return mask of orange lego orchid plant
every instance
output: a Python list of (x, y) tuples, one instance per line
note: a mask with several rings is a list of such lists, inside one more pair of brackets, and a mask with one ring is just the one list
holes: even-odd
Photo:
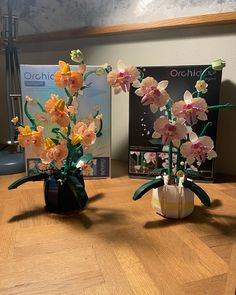
[[(9, 189), (13, 189), (26, 182), (31, 180), (52, 179), (58, 180), (62, 183), (67, 183), (77, 195), (82, 194), (85, 201), (86, 195), (82, 178), (82, 170), (92, 158), (92, 154), (88, 154), (84, 155), (84, 150), (88, 150), (89, 146), (95, 143), (96, 139), (102, 135), (102, 116), (98, 108), (95, 114), (91, 115), (90, 122), (80, 121), (77, 113), (79, 96), (83, 90), (91, 86), (86, 84), (87, 77), (92, 74), (101, 75), (107, 73), (112, 70), (109, 65), (99, 67), (95, 70), (86, 72), (86, 66), (83, 60), (83, 53), (79, 50), (73, 50), (71, 53), (71, 59), (78, 63), (77, 71), (72, 71), (70, 65), (63, 61), (59, 61), (59, 69), (54, 75), (54, 81), (57, 87), (65, 89), (66, 98), (61, 98), (54, 94), (49, 98), (43, 107), (38, 100), (27, 97), (24, 106), (24, 112), (32, 125), (26, 125), (18, 121), (17, 117), (12, 119), (12, 123), (16, 125), (18, 132), (18, 142), (22, 147), (32, 149), (36, 157), (40, 157), (42, 165), (37, 175), (30, 176), (26, 176), (18, 180), (9, 186)], [(28, 105), (33, 102), (40, 110), (41, 125), (36, 123), (39, 121), (31, 115), (28, 109)], [(44, 133), (43, 122), (48, 120), (56, 124), (50, 132), (56, 136), (46, 137)]]

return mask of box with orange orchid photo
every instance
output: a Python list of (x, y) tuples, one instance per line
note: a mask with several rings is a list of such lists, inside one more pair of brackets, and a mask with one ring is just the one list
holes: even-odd
[[(214, 76), (216, 72), (221, 71), (225, 65), (224, 60), (216, 60), (209, 66), (204, 69), (194, 67), (191, 72), (200, 73), (194, 75), (196, 79), (194, 90), (185, 87), (190, 85), (185, 83), (182, 95), (179, 93), (178, 82), (175, 81), (171, 92), (169, 92), (169, 81), (165, 80), (157, 81), (158, 73), (154, 67), (153, 76), (149, 76), (150, 70), (145, 72), (146, 68), (136, 67), (131, 65), (127, 66), (123, 62), (119, 61), (117, 67), (119, 69), (111, 71), (108, 75), (108, 81), (113, 88), (115, 93), (122, 91), (132, 93), (130, 100), (130, 105), (134, 106), (138, 101), (141, 115), (139, 117), (133, 106), (130, 111), (131, 115), (130, 126), (132, 126), (132, 135), (136, 141), (142, 142), (142, 133), (145, 131), (151, 137), (153, 145), (158, 149), (149, 151), (144, 149), (141, 151), (135, 147), (130, 151), (130, 155), (135, 159), (136, 163), (134, 167), (136, 174), (142, 168), (146, 168), (148, 163), (159, 176), (155, 179), (143, 184), (133, 195), (133, 199), (137, 200), (150, 190), (153, 189), (152, 203), (153, 208), (160, 214), (166, 217), (175, 218), (182, 218), (189, 215), (193, 211), (194, 205), (194, 193), (204, 205), (210, 206), (210, 199), (206, 192), (199, 186), (194, 183), (191, 178), (195, 177), (207, 159), (211, 160), (217, 156), (214, 147), (214, 142), (207, 134), (213, 123), (209, 119), (216, 123), (216, 119), (210, 114), (220, 109), (234, 108), (232, 104), (216, 105), (211, 105), (204, 97), (209, 88), (208, 83), (214, 82)], [(156, 151), (159, 151), (159, 157), (164, 163), (160, 169), (155, 169), (155, 165), (157, 161)], [(186, 69), (178, 68), (175, 73), (185, 73), (186, 77)], [(222, 76), (218, 75), (218, 84)], [(147, 127), (151, 119), (152, 126)], [(198, 126), (199, 122), (204, 123)]]
[[(111, 69), (108, 64), (101, 66), (90, 68), (85, 65), (83, 59), (83, 53), (79, 50), (73, 50), (71, 53), (71, 59), (79, 65), (71, 67), (68, 63), (59, 60), (59, 65), (56, 69), (53, 74), (50, 70), (51, 66), (46, 66), (31, 70), (27, 66), (23, 72), (23, 85), (36, 90), (35, 95), (40, 93), (39, 89), (43, 89), (46, 83), (52, 80), (58, 88), (57, 94), (54, 88), (50, 95), (44, 89), (40, 95), (45, 94), (46, 100), (38, 99), (34, 96), (26, 96), (24, 104), (24, 113), (27, 118), (24, 123), (19, 121), (17, 117), (11, 119), (18, 131), (18, 141), (20, 145), (26, 149), (26, 153), (40, 159), (36, 167), (34, 160), (29, 160), (29, 164), (36, 170), (34, 174), (26, 176), (16, 181), (8, 187), (13, 190), (25, 182), (30, 181), (44, 180), (44, 192), (46, 207), (51, 211), (55, 212), (83, 208), (87, 202), (88, 198), (84, 185), (83, 174), (92, 174), (94, 164), (97, 159), (94, 159), (90, 148), (93, 144), (99, 154), (99, 146), (104, 150), (102, 145), (107, 141), (108, 143), (108, 159), (110, 151), (110, 87), (103, 81), (106, 80), (106, 75)], [(104, 132), (108, 135), (107, 139), (102, 139), (101, 144), (96, 146), (96, 142), (102, 137)], [(98, 98), (99, 103), (94, 104), (94, 99), (90, 100), (89, 94)], [(105, 114), (106, 118), (100, 111), (103, 111), (103, 106), (109, 109)], [(94, 92), (88, 91), (94, 87)], [(104, 118), (108, 124), (104, 125)], [(86, 100), (82, 109), (84, 99)], [(88, 92), (87, 97), (84, 96)]]
[[(110, 88), (106, 81), (106, 77), (101, 70), (99, 71), (96, 66), (86, 66), (84, 80), (87, 83), (79, 89), (79, 101), (75, 96), (70, 107), (70, 114), (74, 114), (79, 116), (80, 120), (88, 124), (94, 120), (95, 114), (98, 120), (103, 115), (103, 128), (102, 132), (103, 136), (102, 140), (96, 140), (93, 144), (86, 147), (85, 154), (90, 153), (93, 155), (93, 159), (83, 167), (82, 173), (85, 177), (94, 178), (103, 177), (110, 177), (110, 152), (111, 140), (110, 136), (111, 130), (111, 122), (110, 109), (111, 105)], [(36, 125), (44, 126), (44, 136), (56, 139), (58, 135), (52, 132), (53, 128), (59, 127), (55, 119), (51, 120), (50, 111), (47, 106), (45, 113), (43, 108), (39, 108), (40, 103), (43, 107), (47, 101), (51, 96), (51, 101), (56, 100), (56, 95), (61, 98), (65, 98), (64, 85), (59, 84), (56, 79), (60, 78), (60, 72), (54, 80), (54, 73), (58, 71), (58, 65), (20, 65), (23, 106), (27, 98), (28, 101), (27, 108), (29, 112), (35, 119)], [(42, 162), (37, 156), (32, 148), (25, 147), (26, 171), (27, 175), (33, 175), (38, 173), (38, 166)], [(30, 123), (26, 113), (24, 113), (23, 123)], [(76, 65), (69, 66), (72, 71), (76, 72)], [(63, 67), (63, 62), (59, 64)], [(64, 125), (68, 124), (65, 121)]]

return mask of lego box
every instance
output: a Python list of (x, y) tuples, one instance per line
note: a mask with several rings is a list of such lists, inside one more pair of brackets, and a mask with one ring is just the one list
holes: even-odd
[[(85, 89), (83, 95), (79, 95), (79, 110), (78, 115), (81, 121), (96, 113), (98, 107), (103, 115), (103, 125), (102, 136), (98, 138), (95, 143), (88, 149), (87, 153), (92, 153), (94, 156), (87, 169), (83, 171), (84, 176), (91, 178), (103, 178), (110, 177), (111, 145), (111, 99), (110, 88), (106, 80), (106, 75), (98, 76), (92, 73), (86, 80), (87, 84), (92, 84), (89, 88)], [(21, 80), (22, 98), (23, 105), (24, 105), (26, 96), (37, 99), (43, 106), (52, 93), (57, 95), (60, 97), (66, 97), (64, 90), (57, 87), (54, 83), (53, 77), (55, 72), (59, 70), (57, 65), (20, 65)], [(40, 158), (35, 158), (31, 151), (27, 149), (25, 150), (26, 170), (27, 175), (33, 175), (37, 170), (37, 166), (40, 161)], [(30, 113), (36, 117), (36, 121), (40, 126), (40, 109), (33, 107), (29, 108)], [(56, 135), (50, 133), (52, 127), (58, 127), (50, 123), (44, 129), (45, 135), (52, 137)], [(91, 71), (97, 68), (96, 66), (87, 66), (87, 71)], [(24, 113), (24, 123), (29, 123), (27, 118)], [(71, 66), (72, 71), (78, 68), (75, 66)]]
[[(132, 87), (129, 97), (129, 148), (128, 163), (129, 161), (128, 173), (130, 177), (150, 177), (159, 175), (159, 173), (152, 170), (159, 168), (167, 168), (167, 149), (155, 139), (152, 138), (153, 128), (154, 121), (161, 115), (164, 115), (164, 111), (159, 110), (155, 113), (152, 113), (149, 106), (143, 106), (141, 103), (141, 98), (134, 94), (135, 88)], [(185, 91), (188, 90), (192, 93), (196, 90), (195, 85), (203, 70), (206, 69), (207, 65), (192, 65), (188, 66), (174, 66), (162, 67), (154, 66), (140, 67), (144, 74), (144, 78), (148, 76), (152, 76), (159, 82), (162, 80), (169, 80), (168, 88), (166, 89), (173, 101), (178, 101), (182, 99)], [(219, 103), (219, 98), (222, 73), (220, 71), (208, 70), (204, 80), (208, 83), (208, 92), (203, 95), (208, 105), (215, 105)], [(200, 172), (199, 176), (195, 176), (197, 180), (208, 181), (213, 181), (214, 173), (214, 162), (207, 160), (200, 167)], [(207, 119), (214, 124), (208, 130), (206, 135), (210, 136), (215, 144), (216, 140), (217, 124), (218, 111), (210, 111)], [(193, 131), (199, 135), (205, 125), (205, 121), (198, 121), (193, 127)], [(175, 160), (175, 156), (173, 156), (173, 163)]]

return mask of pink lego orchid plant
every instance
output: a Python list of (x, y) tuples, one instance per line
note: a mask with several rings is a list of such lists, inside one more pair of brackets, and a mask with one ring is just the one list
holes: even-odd
[[(83, 95), (83, 91), (91, 85), (86, 82), (89, 75), (94, 74), (98, 76), (110, 72), (112, 68), (108, 65), (100, 66), (95, 70), (91, 71), (86, 71), (86, 65), (83, 60), (83, 53), (79, 50), (71, 50), (71, 59), (78, 64), (77, 70), (73, 71), (68, 63), (59, 60), (59, 69), (54, 75), (54, 81), (57, 87), (65, 89), (65, 97), (59, 97), (55, 94), (51, 94), (51, 96), (46, 102), (43, 107), (38, 100), (27, 97), (24, 106), (24, 112), (31, 124), (25, 124), (19, 121), (17, 117), (12, 119), (12, 123), (16, 126), (18, 133), (18, 143), (24, 148), (28, 148), (33, 151), (35, 156), (41, 159), (37, 175), (26, 176), (18, 180), (9, 186), (9, 189), (14, 189), (25, 182), (51, 178), (58, 180), (62, 183), (66, 181), (74, 189), (76, 193), (85, 194), (82, 176), (82, 171), (88, 167), (87, 163), (93, 158), (91, 153), (84, 154), (90, 145), (94, 144), (97, 138), (102, 135), (102, 115), (97, 105), (94, 114), (90, 115), (90, 119), (88, 122), (80, 120), (78, 115), (79, 97)], [(50, 135), (44, 133), (44, 125), (51, 121), (54, 126), (50, 132)], [(29, 109), (29, 105), (39, 108), (39, 116), (31, 116)], [(128, 83), (124, 82), (121, 87), (127, 87)], [(125, 77), (123, 81), (134, 81)]]
[(233, 105), (229, 104), (209, 106), (203, 96), (207, 91), (208, 84), (205, 81), (205, 77), (209, 69), (217, 71), (221, 71), (225, 65), (224, 61), (220, 59), (212, 62), (212, 64), (204, 70), (195, 85), (195, 89), (193, 93), (186, 89), (181, 100), (174, 103), (168, 93), (168, 81), (157, 81), (152, 77), (145, 77), (140, 68), (136, 68), (133, 66), (125, 66), (121, 61), (117, 70), (111, 71), (108, 75), (108, 81), (117, 94), (120, 90), (129, 91), (131, 85), (136, 88), (135, 93), (141, 100), (141, 105), (150, 107), (151, 112), (155, 113), (159, 110), (165, 112), (154, 121), (152, 138), (160, 140), (167, 151), (163, 156), (164, 158), (163, 169), (159, 169), (162, 176), (146, 183), (136, 190), (133, 197), (134, 200), (140, 199), (148, 190), (168, 184), (173, 184), (182, 186), (188, 188), (194, 192), (206, 206), (210, 206), (210, 200), (208, 195), (201, 188), (188, 178), (198, 173), (198, 167), (208, 159), (212, 159), (216, 157), (213, 140), (208, 136), (206, 136), (207, 130), (212, 124), (212, 122), (207, 122), (198, 137), (193, 131), (192, 127), (199, 121), (207, 121), (208, 117), (207, 115), (209, 111), (227, 108), (233, 108)]

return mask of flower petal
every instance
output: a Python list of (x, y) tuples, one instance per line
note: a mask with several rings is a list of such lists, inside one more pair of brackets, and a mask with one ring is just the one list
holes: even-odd
[(184, 100), (186, 104), (187, 102), (187, 104), (192, 102), (192, 100), (193, 98), (191, 93), (187, 90), (186, 90), (184, 94)]

